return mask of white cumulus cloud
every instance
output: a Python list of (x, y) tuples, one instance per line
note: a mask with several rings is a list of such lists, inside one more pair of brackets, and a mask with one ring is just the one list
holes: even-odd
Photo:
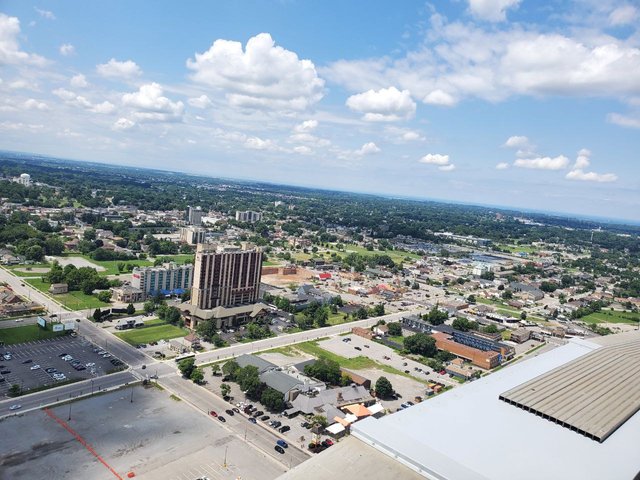
[(503, 146), (511, 148), (525, 148), (531, 146), (528, 137), (524, 136), (510, 136), (506, 141)]
[(164, 96), (162, 87), (158, 83), (154, 83), (142, 85), (137, 92), (129, 93), (122, 96), (122, 104), (135, 110), (133, 117), (139, 121), (157, 121), (164, 122), (177, 121), (181, 120), (184, 108), (184, 104), (180, 101), (175, 102)]
[(318, 125), (318, 121), (316, 120), (307, 120), (299, 124), (294, 127), (294, 131), (298, 133), (307, 133), (312, 131), (316, 129)]
[(84, 88), (88, 86), (88, 83), (84, 74), (78, 74), (73, 76), (70, 80), (70, 84), (72, 87), (79, 88)]
[(17, 65), (22, 64), (40, 66), (46, 65), (47, 61), (41, 56), (24, 52), (20, 48), (18, 40), (21, 33), (19, 18), (9, 16), (0, 12), (0, 64), (8, 64)]
[(111, 102), (105, 101), (95, 104), (82, 95), (78, 95), (74, 92), (61, 88), (59, 88), (52, 91), (52, 93), (64, 101), (69, 105), (85, 109), (94, 113), (105, 114), (109, 114), (115, 111), (115, 106)]
[(630, 24), (635, 21), (638, 17), (638, 9), (631, 5), (622, 5), (611, 12), (608, 18), (610, 25), (615, 26), (626, 25)]
[(97, 73), (102, 76), (108, 78), (130, 79), (141, 75), (142, 71), (138, 65), (131, 60), (123, 61), (119, 61), (113, 58), (112, 58), (106, 63), (97, 65), (96, 68)]
[(495, 168), (498, 170), (502, 170), (510, 168), (509, 167), (509, 163), (505, 162), (501, 162), (497, 164)]
[(113, 124), (112, 129), (121, 131), (123, 130), (127, 130), (135, 126), (134, 122), (126, 118), (122, 117), (123, 118), (120, 118)]
[(425, 104), (445, 106), (454, 106), (457, 102), (456, 98), (450, 94), (440, 89), (438, 89), (431, 92), (424, 97), (423, 101)]
[(200, 97), (190, 98), (188, 100), (189, 105), (197, 108), (204, 109), (208, 108), (212, 105), (212, 101), (210, 99), (207, 95), (201, 95)]
[(424, 156), (418, 161), (421, 163), (437, 165), (443, 166), (449, 164), (449, 155), (435, 154), (428, 154)]
[(636, 128), (640, 129), (640, 117), (636, 117), (617, 113), (610, 113), (607, 117), (608, 122), (624, 127), (631, 128)]
[(439, 170), (444, 171), (451, 171), (455, 169), (455, 165), (453, 164), (446, 164), (448, 165), (443, 165), (438, 167)]
[(583, 169), (589, 166), (590, 164), (590, 160), (591, 152), (587, 149), (582, 149), (578, 152), (578, 156), (575, 163), (573, 168), (576, 169)]
[(363, 93), (357, 94), (350, 97), (346, 100), (346, 105), (352, 110), (363, 114), (363, 119), (367, 121), (397, 121), (410, 118), (415, 114), (416, 106), (408, 90), (399, 90), (393, 86), (377, 90), (369, 90)]
[(71, 44), (66, 43), (68, 44), (63, 44), (59, 47), (59, 51), (61, 55), (65, 56), (69, 56), (75, 54), (75, 47)]
[(223, 90), (229, 103), (234, 106), (259, 109), (267, 109), (291, 111), (301, 111), (307, 109), (321, 99), (324, 94), (324, 80), (318, 77), (315, 66), (310, 60), (299, 59), (296, 53), (276, 45), (270, 34), (262, 33), (249, 39), (244, 50), (240, 42), (217, 39), (205, 53), (195, 53), (195, 59), (187, 59), (187, 67), (193, 71), (191, 78), (198, 83)]
[(589, 181), (602, 183), (613, 182), (617, 180), (618, 176), (612, 173), (600, 174), (593, 172), (585, 172), (581, 169), (577, 169), (571, 171), (567, 173), (566, 178), (572, 180)]
[(362, 156), (374, 154), (378, 153), (382, 150), (373, 142), (370, 142), (363, 144), (362, 147), (355, 152), (357, 155)]
[(56, 17), (53, 12), (35, 7), (34, 6), (35, 11), (43, 18), (50, 20), (54, 20), (57, 18)]
[(523, 158), (516, 159), (514, 166), (525, 168), (533, 169), (556, 170), (560, 170), (565, 168), (569, 165), (569, 160), (565, 155), (561, 155), (554, 157), (540, 157), (523, 159)]
[(36, 100), (31, 98), (27, 100), (23, 103), (23, 107), (26, 109), (31, 110), (35, 110), (44, 111), (49, 110), (49, 108), (46, 103), (42, 102)]
[(244, 144), (246, 148), (257, 150), (276, 150), (277, 148), (276, 144), (271, 140), (267, 139), (267, 140), (262, 139), (258, 137), (250, 137), (246, 139)]
[(469, 0), (469, 9), (473, 16), (485, 20), (492, 22), (498, 22), (506, 20), (506, 11), (511, 8), (517, 7), (521, 0)]

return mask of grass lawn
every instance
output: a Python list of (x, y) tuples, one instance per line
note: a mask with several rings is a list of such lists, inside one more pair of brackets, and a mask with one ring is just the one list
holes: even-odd
[(344, 251), (339, 251), (334, 248), (330, 249), (342, 256), (347, 256), (351, 253), (357, 253), (365, 256), (382, 255), (386, 254), (396, 263), (404, 262), (407, 257), (413, 260), (421, 258), (420, 256), (414, 253), (402, 251), (390, 250), (383, 251), (375, 249), (371, 251), (358, 245), (352, 244), (344, 244)]
[[(146, 260), (136, 260), (124, 261), (120, 260), (106, 261), (100, 261), (94, 260), (90, 257), (86, 255), (75, 255), (85, 259), (106, 269), (103, 271), (98, 272), (101, 276), (112, 275), (116, 275), (122, 273), (130, 273), (125, 270), (124, 272), (119, 272), (117, 267), (118, 263), (124, 263), (128, 265), (130, 264), (136, 266), (152, 266), (153, 262)], [(67, 257), (72, 258), (74, 254)]]
[(530, 245), (507, 245), (501, 244), (503, 245), (497, 245), (496, 247), (502, 250), (507, 250), (512, 253), (518, 253), (523, 252), (529, 254), (534, 254), (538, 252), (538, 248)]
[[(51, 297), (62, 303), (71, 310), (78, 310), (100, 308), (111, 305), (97, 299), (95, 296), (87, 295), (80, 291), (72, 291), (65, 294), (59, 294)], [(48, 294), (48, 289), (50, 285), (48, 282), (44, 282), (39, 278), (32, 279), (28, 279), (25, 281), (44, 293)]]
[(156, 257), (154, 257), (154, 261), (157, 258), (166, 258), (173, 262), (177, 263), (178, 264), (183, 264), (187, 262), (188, 261), (193, 261), (195, 257), (195, 254), (178, 254), (174, 255), (159, 255)]
[(47, 339), (65, 335), (69, 332), (53, 332), (50, 324), (46, 330), (37, 325), (28, 325), (26, 326), (12, 328), (0, 329), (0, 342), (4, 342), (6, 345), (17, 344), (37, 340)]
[(46, 263), (38, 263), (40, 264), (24, 265), (16, 265), (5, 267), (17, 276), (22, 277), (32, 277), (41, 276), (43, 273), (36, 273), (32, 271), (20, 271), (22, 270), (26, 270), (31, 268), (35, 269), (39, 269), (43, 268), (50, 269), (51, 265)]
[(330, 313), (328, 319), (327, 324), (331, 326), (346, 323), (349, 321), (344, 318), (346, 314), (342, 313)]
[(640, 313), (625, 312), (621, 311), (602, 310), (602, 311), (593, 313), (578, 319), (590, 324), (605, 323), (624, 323), (637, 325), (640, 320)]
[(167, 340), (186, 336), (189, 332), (189, 330), (185, 328), (181, 328), (168, 324), (161, 324), (163, 325), (148, 326), (115, 334), (117, 336), (131, 345), (143, 344), (161, 340)]
[(402, 336), (387, 336), (388, 340), (398, 343), (401, 345), (403, 345), (404, 337)]
[(276, 261), (266, 260), (261, 264), (264, 266), (278, 266), (283, 265), (284, 261)]

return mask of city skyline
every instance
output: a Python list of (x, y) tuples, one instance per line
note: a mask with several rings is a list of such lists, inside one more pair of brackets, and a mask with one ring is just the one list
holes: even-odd
[(323, 188), (553, 212), (640, 221), (640, 170), (634, 154), (640, 145), (640, 59), (637, 8), (630, 3), (578, 1), (564, 4), (512, 0), (472, 1), (432, 5), (408, 1), (399, 10), (377, 1), (364, 11), (356, 4), (294, 2), (197, 4), (187, 10), (166, 4), (152, 11), (143, 4), (89, 5), (81, 10), (62, 2), (5, 3), (0, 18), (0, 62), (4, 65), (0, 86), (4, 99), (0, 107), (1, 148), (83, 160)]

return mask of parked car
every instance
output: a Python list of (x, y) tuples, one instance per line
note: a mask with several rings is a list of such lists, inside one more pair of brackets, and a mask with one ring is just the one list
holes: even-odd
[(265, 415), (261, 417), (260, 416), (260, 420), (264, 422), (270, 419), (270, 416), (269, 415)]
[(276, 443), (280, 446), (284, 448), (288, 448), (288, 446), (287, 442), (281, 439), (278, 439)]
[(211, 411), (209, 412), (211, 416), (216, 417), (219, 415), (214, 411)]
[(321, 442), (321, 444), (325, 447), (329, 447), (333, 445), (335, 443), (330, 439), (326, 439)]
[(40, 365), (37, 364), (32, 366), (31, 365), (30, 370), (35, 370), (40, 369)]
[(0, 374), (9, 374), (12, 372), (9, 370), (2, 370), (1, 372), (0, 370)]
[(290, 430), (290, 427), (286, 425), (285, 425), (281, 427), (280, 426), (279, 430), (281, 433), (285, 433)]
[(256, 418), (261, 416), (264, 415), (264, 412), (260, 410), (257, 411), (253, 413), (252, 412), (252, 416)]
[(250, 423), (256, 424), (257, 422), (255, 418), (251, 417), (248, 418), (248, 419)]
[(231, 409), (227, 409), (225, 412), (230, 416), (234, 416), (234, 413)]
[(281, 454), (285, 454), (285, 451), (280, 445), (276, 445), (275, 448), (276, 451)]
[(24, 364), (28, 364), (33, 362), (33, 360), (31, 359), (26, 359), (28, 360), (24, 360), (22, 363)]
[(231, 409), (236, 413), (240, 413), (240, 410), (239, 409), (234, 407), (234, 408)]
[(217, 417), (219, 421), (224, 422), (222, 423), (226, 422), (226, 420), (223, 416), (219, 416)]
[(357, 346), (356, 346), (353, 348), (359, 351), (363, 350), (360, 348), (362, 347)]
[(301, 427), (306, 428), (308, 428), (309, 424), (309, 423), (305, 421), (306, 422), (301, 422)]

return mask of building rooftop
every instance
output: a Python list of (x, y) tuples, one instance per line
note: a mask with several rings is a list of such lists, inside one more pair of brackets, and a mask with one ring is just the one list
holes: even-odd
[(598, 441), (602, 442), (640, 409), (640, 337), (639, 339), (601, 348), (501, 394), (500, 399)]
[[(489, 479), (495, 480), (557, 478), (568, 480), (591, 478), (632, 479), (640, 472), (640, 458), (637, 447), (640, 442), (640, 413), (636, 412), (602, 443), (596, 442), (569, 429), (500, 400), (500, 395), (568, 364), (597, 350), (622, 343), (640, 341), (640, 331), (632, 334), (612, 335), (602, 339), (588, 340), (571, 339), (567, 344), (525, 359), (499, 371), (406, 409), (379, 419), (369, 417), (351, 426), (352, 435), (425, 477), (441, 480), (466, 480)], [(616, 388), (616, 378), (602, 379), (604, 387)], [(617, 367), (626, 369), (633, 360), (618, 358)], [(594, 394), (587, 383), (582, 393), (595, 400)], [(338, 474), (335, 479), (348, 478)]]

